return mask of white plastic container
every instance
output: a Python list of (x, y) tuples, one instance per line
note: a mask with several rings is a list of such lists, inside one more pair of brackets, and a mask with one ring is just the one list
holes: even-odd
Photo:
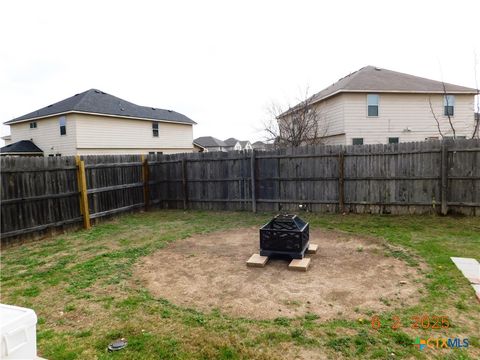
[(36, 329), (37, 317), (34, 311), (31, 309), (8, 305), (0, 304), (0, 359), (37, 359), (36, 344)]

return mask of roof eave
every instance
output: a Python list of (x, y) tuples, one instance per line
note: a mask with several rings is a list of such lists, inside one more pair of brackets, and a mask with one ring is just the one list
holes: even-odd
[(123, 118), (128, 119), (148, 121), (152, 121), (173, 123), (185, 125), (196, 125), (197, 123), (191, 119), (192, 123), (183, 122), (171, 120), (156, 119), (127, 116), (99, 113), (86, 112), (75, 110), (69, 111), (56, 113), (38, 117), (34, 117), (20, 120), (15, 120), (15, 119), (5, 122), (4, 125), (8, 125), (26, 122), (43, 119), (56, 116), (75, 113), (82, 114), (92, 115), (97, 116), (102, 116)]

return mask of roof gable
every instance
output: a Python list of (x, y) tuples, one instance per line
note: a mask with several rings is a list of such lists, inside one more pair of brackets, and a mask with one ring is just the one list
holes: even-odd
[(477, 90), (475, 89), (428, 79), (394, 71), (371, 66), (366, 66), (353, 73), (349, 74), (335, 83), (312, 96), (309, 101), (310, 103), (319, 101), (336, 94), (340, 92), (394, 92), (417, 93), (442, 93), (445, 91), (449, 93), (455, 93), (476, 94)]
[(239, 140), (235, 138), (231, 137), (232, 138), (229, 138), (225, 140), (224, 139), (224, 143), (228, 146), (234, 146)]
[(228, 145), (223, 141), (218, 139), (211, 136), (205, 136), (203, 137), (195, 138), (194, 143), (198, 144), (204, 147), (225, 147)]
[(139, 119), (146, 119), (175, 122), (189, 124), (195, 124), (195, 122), (186, 116), (175, 111), (137, 105), (96, 89), (91, 89), (81, 93), (77, 94), (71, 97), (22, 116), (16, 118), (5, 123), (6, 124), (12, 124), (18, 122), (70, 112), (92, 113), (123, 117), (129, 117)]

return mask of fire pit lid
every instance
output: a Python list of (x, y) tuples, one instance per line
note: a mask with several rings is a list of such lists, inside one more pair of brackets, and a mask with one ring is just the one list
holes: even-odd
[(272, 220), (263, 227), (263, 229), (285, 230), (295, 230), (293, 229), (302, 230), (308, 224), (295, 214), (280, 214), (275, 216)]

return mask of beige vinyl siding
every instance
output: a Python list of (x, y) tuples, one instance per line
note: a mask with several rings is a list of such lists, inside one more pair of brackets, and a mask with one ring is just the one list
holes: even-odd
[[(340, 143), (339, 140), (345, 132), (344, 119), (344, 110), (345, 102), (344, 95), (341, 94), (312, 105), (317, 113), (319, 128), (319, 137), (329, 137), (323, 142), (334, 144)], [(288, 115), (278, 119), (279, 122), (289, 121), (291, 117)]]
[[(379, 93), (379, 117), (367, 117), (367, 93), (354, 94), (343, 94), (345, 120), (346, 144), (352, 144), (352, 138), (364, 138), (364, 144), (387, 143), (389, 137), (398, 137), (401, 142), (416, 141), (423, 141), (429, 137), (440, 137), (435, 120), (429, 107), (429, 95), (423, 94), (393, 94)], [(470, 137), (473, 130), (474, 95), (455, 95), (455, 114), (452, 119), (457, 135)], [(430, 96), (434, 111), (440, 122), (441, 129), (445, 136), (452, 136), (452, 131), (449, 125), (448, 118), (444, 116), (443, 95), (437, 94)]]
[(95, 149), (97, 154), (102, 148), (110, 152), (120, 150), (124, 153), (140, 149), (144, 149), (147, 151), (181, 152), (193, 150), (193, 138), (192, 125), (186, 124), (179, 124), (163, 122), (158, 122), (159, 126), (159, 137), (154, 137), (152, 133), (152, 121), (144, 120), (137, 120), (93, 115), (79, 114), (75, 114), (77, 126), (77, 147), (81, 153)]
[(325, 136), (330, 136), (334, 135), (343, 134), (345, 129), (344, 120), (344, 109), (345, 103), (344, 96), (345, 95), (341, 94), (328, 99), (316, 104), (316, 109), (319, 116), (322, 130), (320, 135)]
[(1, 138), (4, 140), (4, 146), (11, 144), (12, 142), (11, 136), (6, 136), (4, 137)]
[(75, 155), (76, 151), (76, 127), (75, 116), (67, 114), (66, 116), (66, 135), (60, 135), (60, 129), (59, 122), (60, 116), (54, 116), (36, 121), (37, 127), (33, 129), (30, 128), (30, 122), (24, 122), (10, 125), (11, 133), (12, 143), (22, 140), (32, 140), (37, 146), (43, 150), (45, 156), (52, 154), (60, 154), (66, 156)]
[(346, 143), (346, 138), (345, 134), (341, 134), (339, 135), (338, 135), (327, 137), (323, 139), (322, 140), (322, 144), (327, 145), (345, 145)]
[(102, 148), (98, 148), (78, 149), (77, 152), (78, 155), (135, 155), (142, 154), (146, 155), (152, 152), (156, 153), (161, 151), (163, 154), (186, 153), (193, 152), (193, 148), (192, 147), (188, 148), (120, 148), (114, 149)]

